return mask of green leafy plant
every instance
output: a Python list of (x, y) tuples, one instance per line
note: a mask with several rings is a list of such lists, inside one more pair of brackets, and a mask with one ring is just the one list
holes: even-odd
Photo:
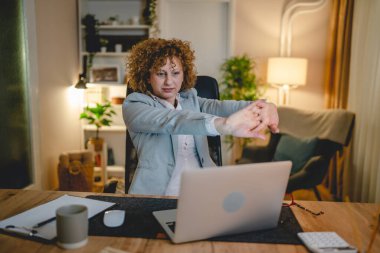
[(86, 119), (90, 125), (95, 125), (96, 129), (96, 139), (100, 138), (99, 137), (99, 129), (103, 126), (110, 126), (112, 122), (112, 115), (116, 115), (116, 114), (112, 107), (110, 102), (108, 100), (105, 104), (96, 103), (96, 106), (92, 107), (88, 106), (84, 107), (84, 111), (80, 114), (80, 119)]
[(81, 22), (84, 27), (84, 36), (85, 40), (86, 50), (88, 53), (87, 68), (86, 73), (88, 73), (88, 70), (92, 67), (93, 63), (93, 59), (95, 55), (99, 50), (100, 46), (99, 31), (99, 23), (98, 21), (93, 14), (87, 14), (82, 18)]
[(82, 24), (84, 27), (84, 35), (86, 47), (86, 51), (90, 53), (90, 54), (99, 51), (99, 34), (98, 36), (99, 30), (99, 26), (98, 21), (93, 14), (86, 14), (82, 19)]
[(108, 46), (106, 45), (110, 42), (105, 38), (100, 38), (100, 45), (103, 47)]
[(110, 16), (108, 19), (109, 23), (112, 25), (114, 25), (114, 22), (118, 22), (119, 20), (119, 16), (117, 15), (113, 16)]
[(160, 31), (158, 26), (158, 22), (156, 10), (157, 6), (157, 0), (147, 0), (146, 3), (145, 7), (143, 11), (143, 17), (145, 24), (146, 24), (151, 27), (150, 32), (150, 37), (158, 37)]
[[(261, 89), (260, 91), (258, 87), (262, 85), (254, 72), (255, 64), (254, 60), (246, 55), (241, 56), (236, 56), (229, 58), (223, 63), (221, 67), (222, 75), (222, 79), (220, 82), (220, 94), (222, 100), (243, 100), (250, 101), (257, 100), (262, 94)], [(239, 143), (243, 146), (246, 146), (250, 141), (250, 139), (237, 138)], [(226, 136), (226, 141), (229, 145), (231, 149), (234, 143), (234, 138), (231, 136)]]
[(261, 94), (258, 88), (260, 84), (254, 72), (255, 62), (250, 58), (246, 54), (241, 56), (235, 56), (230, 58), (225, 61), (221, 67), (222, 74), (221, 89), (221, 100), (245, 100), (250, 101), (258, 99)]

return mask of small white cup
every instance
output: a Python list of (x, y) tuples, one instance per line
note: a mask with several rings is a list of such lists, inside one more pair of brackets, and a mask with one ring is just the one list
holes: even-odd
[(133, 16), (131, 19), (131, 23), (134, 25), (139, 25), (140, 18), (138, 17), (140, 16)]
[(115, 47), (115, 52), (121, 53), (122, 51), (122, 44), (116, 44)]
[(57, 243), (59, 247), (66, 249), (72, 249), (79, 248), (86, 245), (88, 241), (88, 211), (86, 206), (82, 205), (67, 205), (61, 207), (56, 210), (57, 234)]

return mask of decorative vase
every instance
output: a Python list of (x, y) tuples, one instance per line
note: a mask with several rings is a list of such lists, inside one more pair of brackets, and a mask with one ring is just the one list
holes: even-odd
[(93, 137), (89, 138), (89, 139), (88, 143), (93, 145), (94, 146), (94, 150), (98, 152), (101, 151), (102, 151), (103, 147), (104, 139), (102, 138), (96, 138)]

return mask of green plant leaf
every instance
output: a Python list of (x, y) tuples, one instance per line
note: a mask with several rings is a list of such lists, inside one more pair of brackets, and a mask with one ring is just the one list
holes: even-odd
[(105, 103), (101, 104), (102, 103), (98, 103), (93, 107), (87, 106), (83, 108), (83, 112), (80, 115), (80, 119), (86, 119), (88, 124), (93, 125), (97, 128), (97, 132), (103, 126), (111, 126), (112, 120), (112, 115), (116, 115), (115, 111), (114, 111), (110, 102), (106, 101)]
[[(236, 56), (229, 58), (222, 64), (221, 68), (222, 74), (222, 78), (220, 82), (220, 96), (222, 100), (238, 100), (253, 101), (258, 99), (262, 94), (261, 87), (264, 86), (257, 77), (254, 71), (256, 65), (253, 59), (244, 54), (240, 56)], [(235, 138), (231, 136), (229, 136), (224, 139), (229, 145), (229, 149), (233, 146)], [(246, 138), (242, 143), (245, 145), (251, 140)]]

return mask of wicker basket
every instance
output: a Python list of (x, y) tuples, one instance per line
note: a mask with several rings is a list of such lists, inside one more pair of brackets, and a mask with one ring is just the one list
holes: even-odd
[(91, 151), (74, 151), (61, 154), (59, 158), (58, 170), (59, 184), (59, 190), (64, 191), (86, 191), (88, 192), (93, 190), (93, 176), (94, 170), (93, 155)]

